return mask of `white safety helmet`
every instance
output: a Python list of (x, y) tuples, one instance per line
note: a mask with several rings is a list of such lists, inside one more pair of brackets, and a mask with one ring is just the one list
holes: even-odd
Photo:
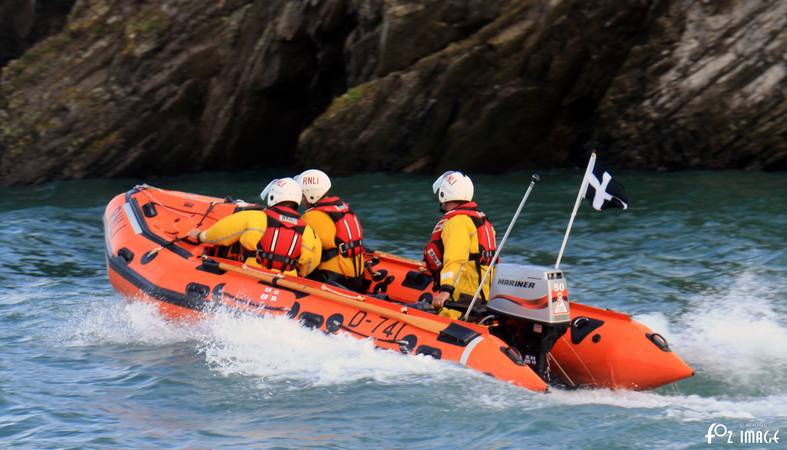
[(451, 201), (472, 201), (474, 191), (474, 187), (470, 178), (461, 172), (457, 171), (447, 171), (437, 178), (433, 184), (433, 192), (437, 197), (440, 204)]
[(326, 173), (317, 169), (309, 169), (296, 176), (295, 178), (302, 191), (304, 196), (309, 204), (314, 204), (328, 192), (331, 187), (331, 183), (330, 179)]
[(261, 199), (265, 202), (268, 207), (287, 201), (291, 201), (300, 206), (302, 196), (302, 192), (297, 182), (293, 178), (287, 178), (274, 179), (266, 186), (260, 194)]

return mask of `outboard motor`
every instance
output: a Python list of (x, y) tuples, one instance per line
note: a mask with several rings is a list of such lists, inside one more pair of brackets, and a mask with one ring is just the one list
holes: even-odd
[(493, 333), (519, 351), (524, 361), (541, 377), (548, 382), (550, 377), (547, 355), (559, 337), (564, 334), (570, 323), (568, 295), (565, 277), (562, 271), (546, 267), (512, 264), (497, 264), (491, 285), (489, 299), (486, 308), (499, 319), (500, 326), (493, 329)]

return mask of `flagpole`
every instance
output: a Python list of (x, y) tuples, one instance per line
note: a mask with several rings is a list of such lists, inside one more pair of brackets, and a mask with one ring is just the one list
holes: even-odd
[(485, 283), (495, 264), (504, 245), (526, 202), (535, 184), (540, 181), (540, 176), (535, 173), (531, 175), (531, 181), (502, 239), (499, 246), (497, 246), (496, 251), (484, 274), (464, 316), (463, 320), (467, 321), (468, 318), (478, 297), (482, 290)]
[(579, 206), (587, 188), (587, 181), (594, 168), (596, 156), (596, 152), (594, 150), (591, 155), (584, 175), (582, 181), (575, 203), (561, 246), (555, 265), (555, 269), (559, 269), (559, 267), (567, 242), (575, 217)]

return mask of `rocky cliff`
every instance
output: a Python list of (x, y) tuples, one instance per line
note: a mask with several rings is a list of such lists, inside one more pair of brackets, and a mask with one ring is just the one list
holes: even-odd
[(587, 146), (598, 145), (617, 166), (648, 168), (744, 168), (786, 170), (787, 166), (785, 103), (787, 36), (787, 2), (776, 0), (663, 1), (519, 0), (76, 0), (46, 10), (31, 0), (0, 0), (0, 65), (9, 59), (0, 78), (0, 183), (7, 184), (99, 176), (166, 174), (207, 169), (264, 166), (319, 166), (336, 173), (375, 170), (434, 172), (448, 167), (487, 172), (583, 164)]
[(0, 67), (4, 66), (7, 62), (18, 57), (29, 47), (34, 43), (60, 31), (65, 23), (66, 16), (76, 0), (48, 0), (44, 1), (28, 0), (0, 0)]

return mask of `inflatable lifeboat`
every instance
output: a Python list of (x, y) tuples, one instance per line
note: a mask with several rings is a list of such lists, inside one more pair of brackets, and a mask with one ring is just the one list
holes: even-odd
[(378, 347), (407, 354), (424, 355), (461, 364), (494, 377), (534, 391), (546, 391), (549, 384), (624, 389), (650, 389), (691, 376), (693, 370), (671, 351), (666, 339), (624, 314), (583, 305), (569, 300), (565, 276), (560, 270), (534, 266), (498, 264), (488, 302), (470, 311), (468, 321), (439, 317), (430, 309), (432, 277), (420, 262), (380, 252), (367, 253), (365, 292), (354, 292), (340, 286), (264, 270), (220, 257), (221, 250), (206, 244), (193, 245), (178, 238), (194, 227), (206, 228), (228, 214), (260, 206), (244, 202), (160, 189), (143, 184), (113, 198), (103, 214), (108, 274), (113, 287), (127, 297), (156, 304), (164, 317), (195, 319), (223, 307), (259, 315), (287, 315), (306, 326), (330, 333), (346, 333), (362, 339), (372, 339)]

